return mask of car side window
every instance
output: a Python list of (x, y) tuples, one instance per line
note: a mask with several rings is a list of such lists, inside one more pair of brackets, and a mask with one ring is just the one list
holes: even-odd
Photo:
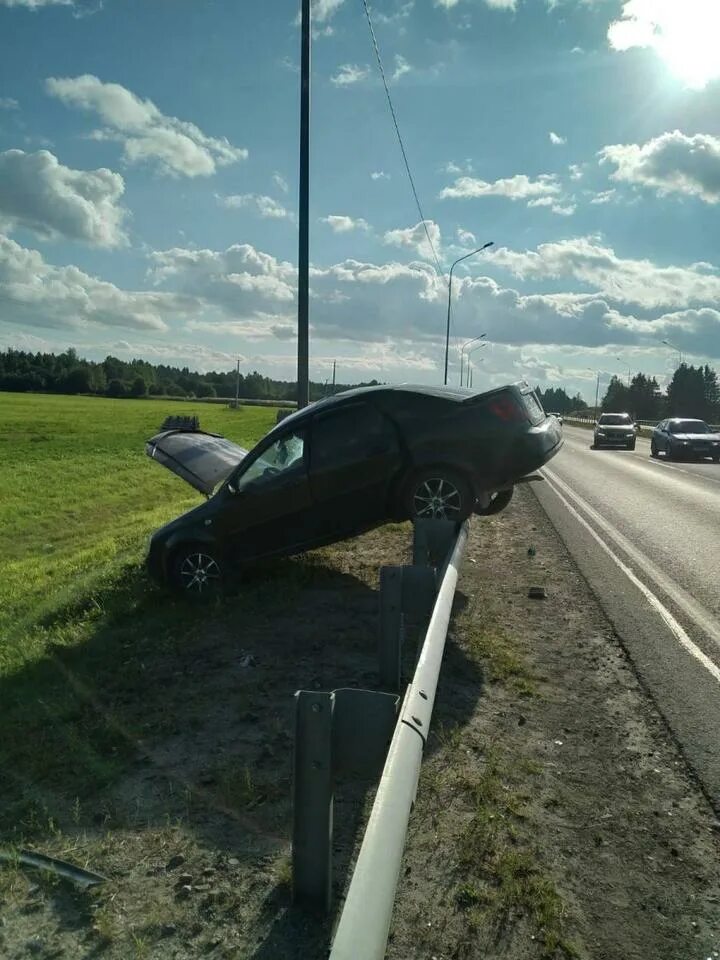
[(398, 444), (392, 424), (377, 408), (367, 403), (359, 403), (316, 416), (313, 425), (311, 452), (311, 470), (320, 470), (340, 467), (361, 462), (369, 456), (391, 452)]
[(259, 486), (280, 476), (290, 477), (295, 473), (299, 476), (304, 470), (304, 432), (297, 431), (282, 437), (269, 447), (238, 477), (235, 487), (238, 492), (245, 490), (251, 483)]

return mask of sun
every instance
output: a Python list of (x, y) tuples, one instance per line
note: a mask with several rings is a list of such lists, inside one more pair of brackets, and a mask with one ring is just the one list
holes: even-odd
[(625, 50), (635, 47), (651, 47), (659, 54), (669, 69), (684, 85), (693, 89), (702, 89), (713, 79), (720, 76), (720, 0), (630, 0), (624, 4), (621, 19), (611, 24), (608, 35), (611, 46), (618, 50)]

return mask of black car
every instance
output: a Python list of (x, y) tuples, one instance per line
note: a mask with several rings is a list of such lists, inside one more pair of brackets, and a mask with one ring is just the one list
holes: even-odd
[(221, 437), (196, 430), (165, 430), (147, 442), (146, 452), (210, 498), (154, 533), (147, 558), (151, 576), (188, 594), (203, 594), (218, 589), (229, 568), (270, 556), (288, 555), (350, 537), (391, 520), (437, 517), (461, 521), (473, 513), (495, 513), (508, 504), (515, 483), (549, 460), (562, 445), (561, 429), (555, 419), (547, 417), (532, 390), (523, 383), (479, 394), (468, 389), (386, 386), (355, 389), (319, 401), (285, 418), (249, 452)]
[(660, 422), (654, 429), (651, 440), (651, 456), (657, 457), (662, 451), (668, 459), (711, 458), (715, 462), (720, 462), (720, 434), (713, 432), (710, 426), (702, 420), (679, 418), (671, 418)]
[(635, 450), (637, 432), (637, 428), (631, 416), (626, 413), (608, 413), (601, 414), (594, 427), (593, 444), (593, 449), (599, 449), (603, 447), (619, 447), (631, 450)]

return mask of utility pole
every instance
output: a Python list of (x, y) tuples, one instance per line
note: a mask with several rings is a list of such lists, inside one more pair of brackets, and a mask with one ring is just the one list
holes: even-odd
[(595, 404), (595, 415), (594, 419), (597, 420), (598, 418), (598, 403), (599, 397), (600, 375), (600, 370), (597, 373), (596, 387)]
[(334, 395), (335, 393), (336, 379), (336, 362), (334, 359), (333, 363), (332, 386), (332, 394)]
[(298, 349), (297, 372), (298, 390), (297, 403), (299, 409), (309, 403), (309, 150), (310, 128), (311, 10), (310, 0), (301, 0), (301, 74), (299, 194), (298, 289)]
[(237, 359), (236, 378), (236, 384), (235, 407), (237, 409), (239, 409), (239, 399), (240, 377), (240, 359), (239, 355)]

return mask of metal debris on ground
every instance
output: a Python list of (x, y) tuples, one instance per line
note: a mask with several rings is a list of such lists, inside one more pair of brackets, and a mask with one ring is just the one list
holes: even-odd
[(70, 863), (46, 855), (25, 850), (15, 851), (0, 851), (0, 862), (35, 868), (51, 872), (68, 880), (85, 889), (98, 884), (106, 882), (108, 878), (76, 866)]
[(545, 599), (547, 596), (546, 588), (542, 587), (534, 586), (529, 589), (528, 593), (528, 597), (532, 599)]

